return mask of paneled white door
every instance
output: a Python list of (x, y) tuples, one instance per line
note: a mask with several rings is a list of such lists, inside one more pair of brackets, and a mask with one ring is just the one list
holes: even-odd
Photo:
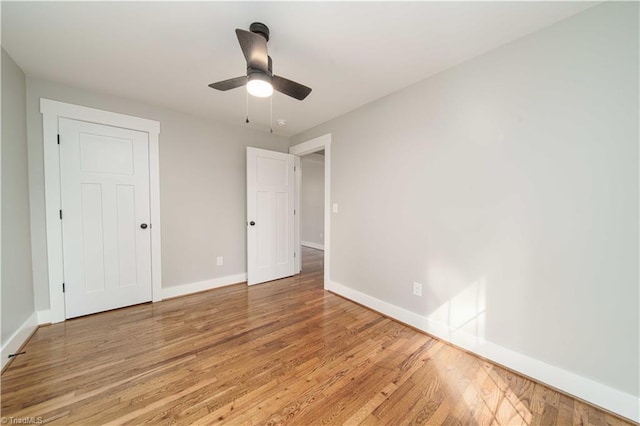
[(294, 155), (247, 147), (247, 220), (248, 284), (252, 285), (294, 275)]
[(152, 296), (151, 267), (149, 184), (149, 154), (147, 133), (67, 119), (59, 119), (60, 145), (61, 192), (66, 319), (150, 301)]

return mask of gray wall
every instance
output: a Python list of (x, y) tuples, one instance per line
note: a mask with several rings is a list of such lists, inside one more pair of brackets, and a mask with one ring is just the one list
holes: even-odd
[(324, 246), (324, 156), (317, 154), (311, 154), (306, 156), (301, 157), (301, 166), (302, 176), (300, 200), (300, 207), (301, 211), (300, 222), (301, 243), (312, 243), (320, 246)]
[(34, 301), (31, 258), (31, 244), (29, 215), (28, 174), (25, 83), (25, 75), (6, 52), (2, 49), (2, 72), (1, 79), (2, 89), (1, 112), (2, 116), (1, 179), (2, 200), (1, 225), (2, 229), (1, 240), (2, 247), (1, 270), (1, 344), (4, 345), (7, 341), (29, 317), (34, 311)]
[[(332, 201), (340, 204), (339, 214), (332, 214), (331, 280), (440, 322), (636, 396), (639, 392), (638, 155), (638, 3), (610, 3), (594, 8), (451, 69), (292, 138), (292, 145), (328, 133), (332, 133)], [(424, 283), (423, 297), (412, 296), (412, 282)]]
[[(251, 146), (279, 151), (288, 150), (288, 139), (236, 126), (229, 126), (159, 107), (70, 87), (27, 76), (27, 115), (29, 143), (35, 295), (37, 310), (49, 309), (49, 302), (46, 267), (46, 254), (42, 130), (42, 117), (39, 111), (39, 99), (45, 98), (159, 121), (161, 126), (160, 141), (160, 186), (162, 233), (162, 273), (163, 287), (176, 286), (246, 272), (246, 184), (245, 147)], [(224, 256), (224, 266), (216, 266), (216, 256)]]

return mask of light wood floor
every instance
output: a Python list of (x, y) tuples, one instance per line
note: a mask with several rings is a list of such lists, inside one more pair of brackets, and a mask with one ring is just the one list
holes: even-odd
[(166, 301), (94, 315), (40, 328), (25, 347), (26, 354), (18, 356), (2, 375), (2, 416), (41, 416), (47, 422), (84, 425), (162, 423), (185, 424), (360, 424), (490, 424), (509, 425), (524, 424), (613, 425), (626, 423), (606, 413), (505, 370), (323, 290), (322, 285), (322, 252), (308, 249), (303, 252), (304, 272), (299, 276), (248, 288), (242, 284)]

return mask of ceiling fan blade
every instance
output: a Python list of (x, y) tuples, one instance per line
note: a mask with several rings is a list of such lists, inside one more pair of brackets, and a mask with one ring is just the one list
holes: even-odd
[(299, 83), (295, 82), (279, 76), (273, 75), (272, 80), (272, 85), (274, 89), (284, 94), (292, 97), (296, 99), (301, 100), (305, 99), (310, 93), (312, 89)]
[(222, 91), (226, 91), (246, 85), (247, 81), (247, 76), (238, 77), (209, 84), (209, 87)]
[(268, 72), (268, 63), (267, 42), (263, 36), (252, 32), (240, 29), (236, 29), (236, 34), (240, 45), (247, 62), (248, 67), (262, 71), (266, 73)]

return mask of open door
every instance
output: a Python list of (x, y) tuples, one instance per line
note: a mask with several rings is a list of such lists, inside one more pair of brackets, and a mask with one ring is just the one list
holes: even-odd
[(294, 161), (294, 155), (247, 147), (247, 225), (248, 285), (256, 284), (294, 275)]

